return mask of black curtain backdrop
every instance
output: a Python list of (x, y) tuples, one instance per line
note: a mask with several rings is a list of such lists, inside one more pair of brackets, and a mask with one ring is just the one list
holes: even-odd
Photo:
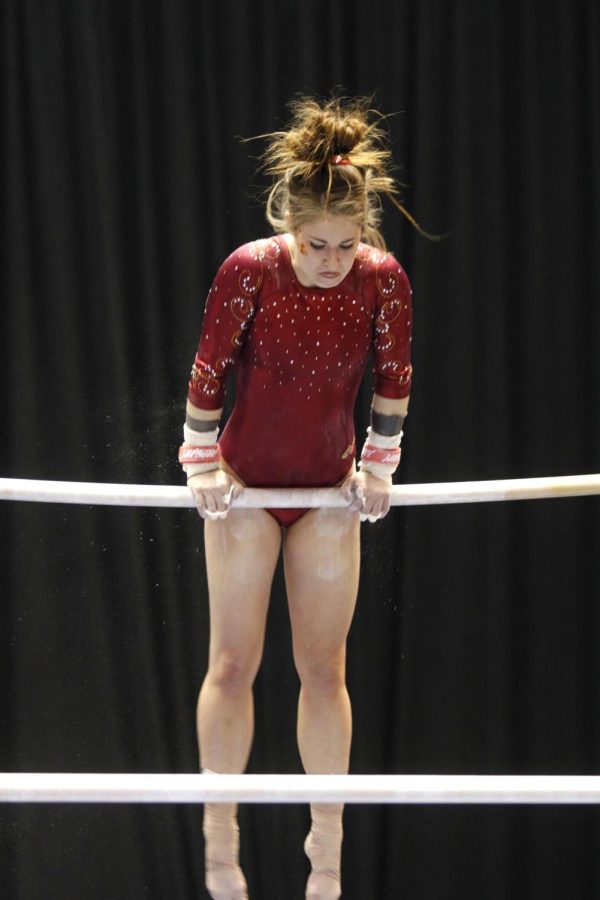
[[(177, 458), (187, 381), (209, 284), (220, 262), (238, 244), (269, 233), (257, 195), (265, 183), (254, 172), (261, 145), (237, 140), (283, 126), (287, 102), (297, 91), (367, 93), (387, 112), (407, 205), (427, 230), (452, 233), (442, 244), (424, 242), (392, 207), (386, 212), (385, 236), (412, 278), (415, 299), (414, 386), (400, 480), (423, 482), (587, 473), (600, 469), (599, 375), (600, 12), (596, 1), (396, 0), (392, 3), (163, 0), (3, 0), (1, 6), (0, 475), (88, 481), (182, 483)], [(348, 675), (355, 711), (353, 773), (594, 773), (599, 771), (600, 521), (597, 498), (398, 509), (378, 526), (364, 526), (361, 592), (350, 644)], [(197, 767), (193, 709), (207, 658), (208, 623), (201, 525), (195, 512), (4, 503), (0, 505), (1, 768), (10, 771), (195, 772)], [(346, 811), (344, 898), (501, 900), (600, 896), (598, 812), (592, 807), (352, 807)], [(8, 900), (125, 900), (204, 897), (200, 809), (187, 806), (49, 806), (0, 807), (0, 891)], [(282, 576), (276, 573), (264, 663), (256, 684), (257, 728), (251, 772), (300, 772), (294, 726), (297, 691)], [(243, 856), (253, 899), (302, 898), (308, 868), (301, 849), (309, 818), (306, 808), (280, 805), (242, 808)], [(370, 388), (366, 383), (356, 411), (359, 435), (367, 425)]]

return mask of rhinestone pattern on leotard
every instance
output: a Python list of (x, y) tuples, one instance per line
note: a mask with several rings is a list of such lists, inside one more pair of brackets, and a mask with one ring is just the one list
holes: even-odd
[(295, 277), (284, 237), (273, 237), (242, 246), (229, 257), (218, 272), (207, 299), (202, 333), (191, 377), (189, 395), (192, 404), (205, 409), (217, 409), (222, 405), (225, 379), (233, 365), (236, 376), (236, 404), (220, 442), (224, 458), (248, 484), (299, 485), (337, 483), (349, 467), (354, 456), (353, 406), (369, 353), (373, 354), (375, 391), (392, 399), (406, 396), (410, 389), (411, 290), (405, 273), (392, 256), (361, 244), (352, 270), (339, 286), (325, 289), (303, 287)]

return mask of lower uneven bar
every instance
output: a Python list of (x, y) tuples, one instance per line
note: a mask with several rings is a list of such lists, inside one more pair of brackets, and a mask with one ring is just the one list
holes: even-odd
[(380, 804), (600, 804), (600, 776), (409, 775), (237, 775), (66, 773), (0, 773), (0, 803), (196, 803), (213, 802), (280, 803), (334, 802)]

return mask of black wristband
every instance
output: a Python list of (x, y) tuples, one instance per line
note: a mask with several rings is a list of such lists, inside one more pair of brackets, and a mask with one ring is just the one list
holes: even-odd
[(396, 415), (387, 415), (371, 409), (370, 423), (373, 431), (383, 436), (391, 436), (399, 434), (402, 430), (404, 420), (406, 416)]
[(186, 413), (186, 425), (194, 431), (201, 433), (212, 431), (218, 427), (219, 419), (204, 420), (195, 418)]

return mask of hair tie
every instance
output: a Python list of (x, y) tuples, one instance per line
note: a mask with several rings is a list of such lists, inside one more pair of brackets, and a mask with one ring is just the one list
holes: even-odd
[(352, 164), (349, 158), (345, 156), (337, 154), (337, 155), (332, 156), (331, 161), (331, 165), (350, 165)]

